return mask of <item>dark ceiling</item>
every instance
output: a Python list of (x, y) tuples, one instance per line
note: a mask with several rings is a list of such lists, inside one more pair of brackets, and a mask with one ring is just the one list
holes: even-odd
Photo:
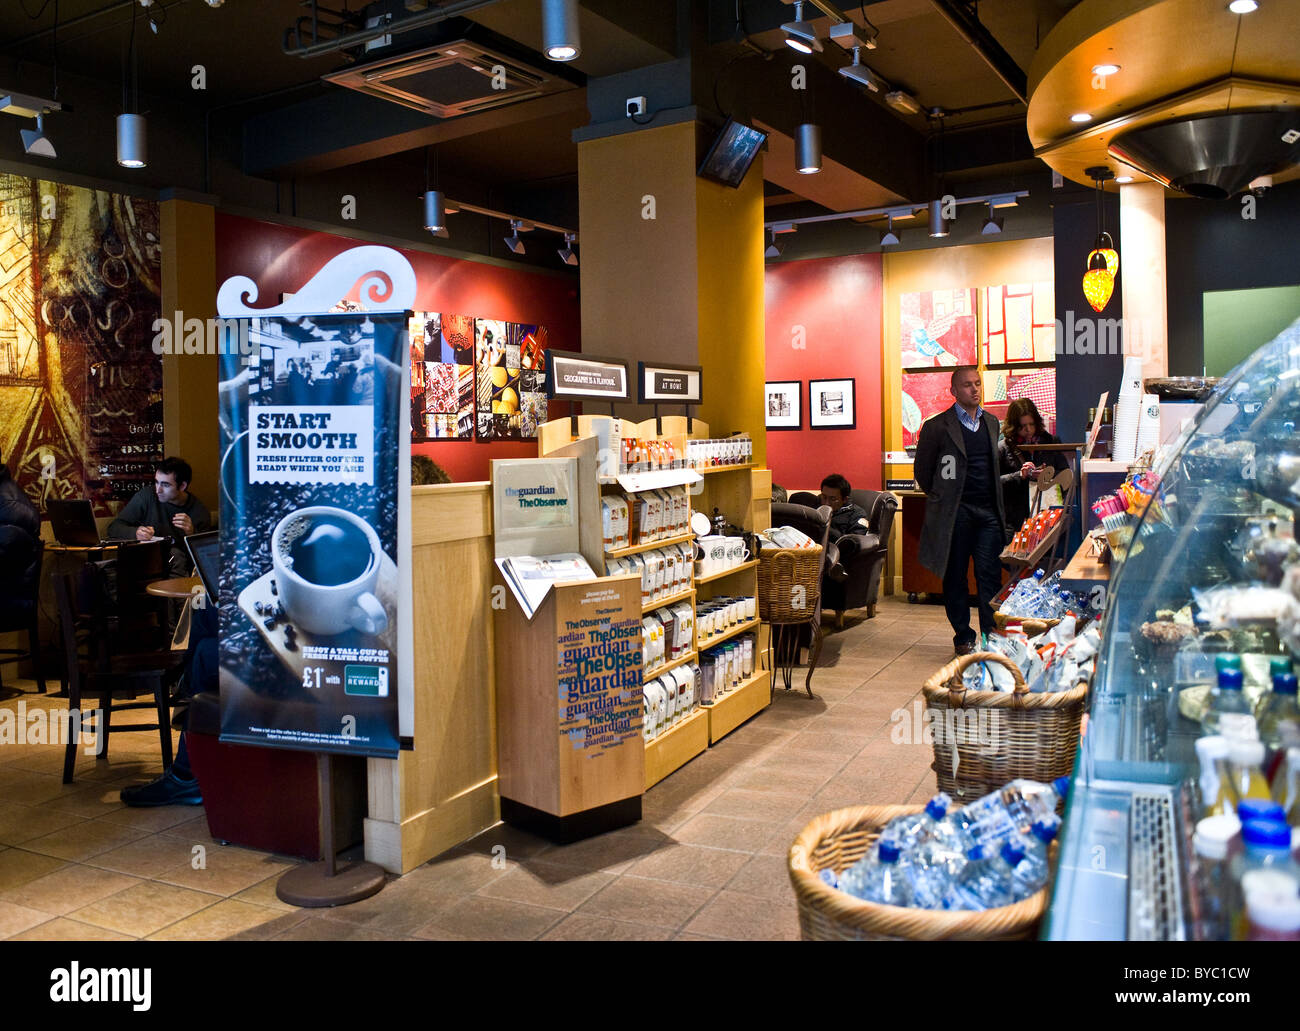
[[(495, 112), (444, 121), (320, 81), (322, 76), (355, 63), (343, 52), (302, 58), (285, 52), (286, 29), (299, 25), (298, 46), (311, 46), (311, 5), (295, 0), (227, 0), (215, 10), (204, 0), (154, 0), (147, 9), (134, 0), (4, 0), (0, 5), (0, 88), (51, 97), (56, 51), (60, 102), (74, 109), (46, 119), (51, 136), (78, 134), (83, 111), (119, 110), (133, 15), (141, 109), (166, 108), (194, 127), (184, 166), (205, 166), (188, 186), (208, 185), (214, 161), (271, 186), (350, 167), (420, 178), (427, 144), (434, 144), (441, 175), (484, 191), (560, 191), (576, 197), (577, 150), (572, 132), (590, 121), (583, 85), (690, 56), (697, 71), (694, 102), (706, 110), (740, 103), (751, 117), (782, 130), (790, 61), (778, 25), (793, 18), (793, 7), (776, 0), (581, 0), (582, 57), (563, 70), (578, 88), (568, 96), (525, 101)], [(1077, 0), (989, 0), (969, 5), (950, 0), (880, 0), (839, 9), (865, 35), (877, 34), (879, 47), (863, 52), (863, 61), (892, 86), (910, 92), (925, 109), (944, 108), (943, 120), (898, 112), (833, 73), (850, 56), (830, 41), (813, 59), (821, 70), (817, 109), (834, 113), (841, 140), (827, 137), (826, 150), (864, 183), (897, 195), (901, 189), (876, 177), (871, 149), (852, 137), (890, 124), (893, 146), (914, 149), (918, 167), (956, 179), (1039, 172), (1024, 136), (1024, 106), (987, 60), (959, 34), (940, 6), (975, 14), (1012, 65), (1025, 74), (1040, 40)], [(388, 8), (398, 20), (451, 8), (537, 68), (555, 67), (540, 57), (540, 0), (428, 3), (423, 0), (383, 0), (365, 6), (367, 15)], [(779, 172), (770, 176), (769, 205), (811, 199), (827, 208), (853, 207), (852, 190), (826, 195)], [(24, 161), (15, 121), (0, 125), (0, 157)], [(372, 56), (409, 48), (435, 29), (393, 35), (394, 45), (372, 51)], [(804, 13), (825, 37), (833, 21), (809, 2)], [(340, 14), (321, 14), (320, 40), (339, 33)], [(359, 0), (331, 0), (350, 19), (363, 13)], [(205, 70), (206, 90), (192, 89), (196, 66)], [(53, 166), (93, 174), (61, 160)], [(151, 146), (167, 146), (152, 128)], [(178, 185), (154, 177), (149, 186)]]

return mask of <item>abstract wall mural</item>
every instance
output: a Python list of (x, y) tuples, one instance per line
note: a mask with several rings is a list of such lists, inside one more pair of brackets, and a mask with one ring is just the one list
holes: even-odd
[(91, 498), (98, 516), (111, 515), (153, 475), (153, 466), (163, 455), (161, 358), (152, 351), (153, 324), (160, 310), (161, 256), (158, 203), (116, 194), (0, 173), (0, 452), (20, 486), (43, 510), (46, 498)]

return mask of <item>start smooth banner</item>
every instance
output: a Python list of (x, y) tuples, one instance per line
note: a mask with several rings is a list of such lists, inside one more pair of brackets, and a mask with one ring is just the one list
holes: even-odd
[(399, 748), (397, 684), (399, 449), (405, 442), (403, 385), (407, 313), (266, 317), (250, 323), (258, 361), (250, 367), (237, 355), (221, 355), (221, 665), (222, 741), (314, 751), (395, 757)]

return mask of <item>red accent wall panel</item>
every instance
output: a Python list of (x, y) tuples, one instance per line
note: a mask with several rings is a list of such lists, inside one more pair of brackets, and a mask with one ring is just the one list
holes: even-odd
[[(523, 269), (513, 269), (398, 247), (411, 262), (417, 277), (417, 310), (457, 313), (547, 326), (551, 348), (580, 351), (580, 317), (577, 281)], [(333, 256), (362, 242), (336, 235), (219, 213), (215, 219), (217, 284), (234, 275), (247, 275), (259, 285), (259, 297), (254, 306), (273, 306), (281, 293), (295, 292)], [(537, 457), (536, 441), (484, 443), (461, 441), (415, 444), (413, 452), (428, 455), (456, 481), (488, 479), (491, 458)], [(567, 414), (567, 406), (558, 405), (554, 414)]]
[[(766, 269), (766, 380), (802, 381), (802, 428), (797, 431), (767, 431), (767, 455), (774, 482), (788, 488), (817, 488), (825, 474), (842, 473), (855, 488), (881, 489), (882, 456), (881, 397), (882, 263), (879, 253), (769, 264)], [(856, 429), (809, 429), (808, 380), (855, 378)]]

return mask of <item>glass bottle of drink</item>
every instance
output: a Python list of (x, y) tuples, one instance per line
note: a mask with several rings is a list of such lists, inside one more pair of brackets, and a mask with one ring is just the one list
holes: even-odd
[(1219, 735), (1208, 735), (1198, 739), (1194, 744), (1200, 767), (1199, 785), (1202, 803), (1205, 808), (1206, 815), (1212, 815), (1219, 801), (1221, 787), (1217, 762), (1227, 759), (1228, 745), (1226, 739)]
[(1285, 873), (1269, 870), (1260, 870), (1246, 873), (1243, 893), (1245, 898), (1246, 926), (1245, 939), (1251, 941), (1300, 941), (1300, 881)]
[(1271, 802), (1271, 795), (1268, 783), (1263, 774), (1262, 769), (1265, 752), (1263, 743), (1257, 740), (1236, 739), (1229, 741), (1229, 761), (1232, 771), (1233, 782), (1239, 800), (1256, 799)]
[(1276, 672), (1272, 678), (1272, 691), (1263, 695), (1256, 710), (1256, 721), (1260, 739), (1267, 749), (1280, 750), (1300, 745), (1300, 708), (1297, 704), (1297, 678), (1292, 672)]
[(1229, 936), (1233, 889), (1229, 869), (1229, 846), (1240, 830), (1240, 823), (1235, 817), (1226, 814), (1205, 818), (1197, 823), (1193, 842), (1198, 864), (1197, 893), (1200, 905), (1195, 930), (1197, 940), (1227, 940)]
[(1245, 891), (1247, 887), (1244, 877), (1253, 870), (1276, 870), (1300, 880), (1300, 870), (1291, 854), (1291, 832), (1289, 826), (1281, 821), (1264, 819), (1252, 819), (1243, 823), (1241, 832), (1243, 851), (1230, 860), (1230, 874), (1239, 891), (1242, 902), (1233, 917), (1232, 927), (1234, 940), (1242, 940), (1246, 933)]
[[(1242, 693), (1243, 675), (1241, 669), (1229, 666), (1218, 670), (1217, 684), (1211, 692), (1208, 708), (1204, 720), (1205, 729), (1212, 734), (1222, 732), (1226, 735), (1246, 735), (1246, 725), (1254, 723), (1252, 707)], [(1220, 656), (1224, 659), (1230, 658), (1239, 660), (1236, 656)]]
[(1300, 748), (1291, 748), (1287, 750), (1283, 765), (1277, 771), (1272, 787), (1272, 798), (1286, 811), (1286, 820), (1293, 828), (1300, 827)]

